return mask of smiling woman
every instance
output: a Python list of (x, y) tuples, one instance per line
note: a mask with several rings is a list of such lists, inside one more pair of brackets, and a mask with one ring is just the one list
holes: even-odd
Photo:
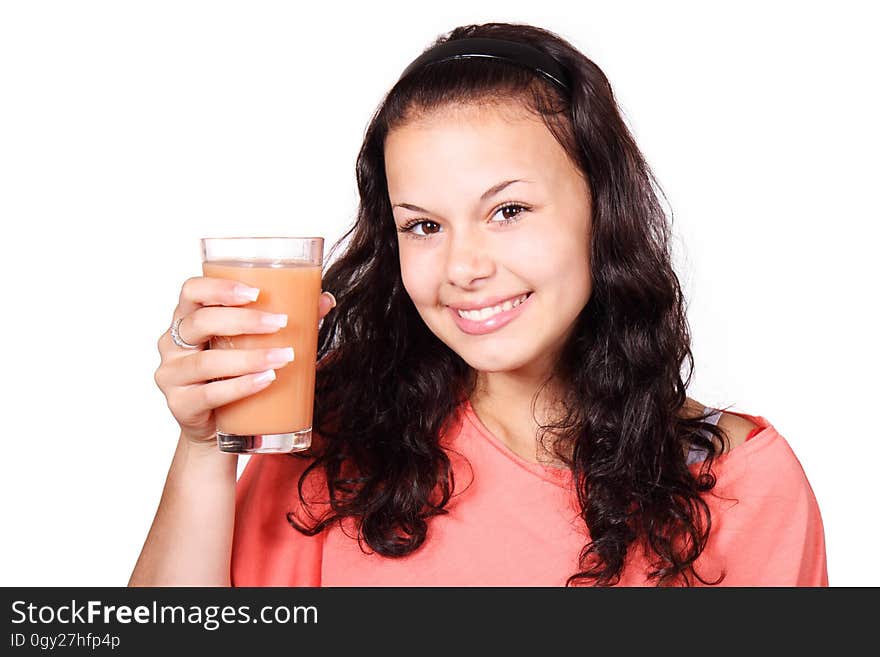
[(413, 63), (386, 97), (369, 127), (356, 165), (361, 207), (348, 245), (323, 277), (340, 304), (320, 329), (315, 424), (317, 439), (309, 454), (253, 458), (239, 484), (232, 572), (235, 584), (381, 585), (386, 584), (531, 585), (826, 584), (824, 536), (816, 501), (797, 459), (769, 422), (759, 416), (716, 411), (688, 398), (680, 367), (692, 358), (682, 294), (669, 254), (669, 225), (654, 190), (658, 188), (615, 104), (609, 83), (597, 66), (563, 39), (539, 28), (501, 23), (456, 28)]
[[(682, 366), (694, 367), (684, 300), (669, 254), (669, 224), (656, 194), (658, 186), (624, 122), (604, 73), (566, 40), (535, 26), (495, 23), (458, 27), (416, 59), (387, 94), (367, 129), (356, 167), (360, 205), (355, 225), (332, 247), (322, 284), (339, 302), (320, 326), (312, 446), (306, 453), (252, 456), (235, 490), (234, 530), (221, 523), (212, 559), (216, 571), (229, 567), (232, 584), (245, 586), (418, 585), (826, 585), (827, 579), (822, 518), (806, 476), (784, 438), (761, 416), (715, 410), (688, 398)], [(192, 542), (205, 555), (202, 535)]]

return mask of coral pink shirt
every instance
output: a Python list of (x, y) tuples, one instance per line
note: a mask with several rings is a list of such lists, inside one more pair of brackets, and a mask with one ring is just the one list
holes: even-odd
[[(231, 573), (232, 586), (564, 586), (567, 577), (578, 571), (578, 555), (589, 540), (585, 525), (579, 518), (571, 471), (530, 462), (513, 452), (485, 428), (468, 403), (464, 404), (450, 435), (443, 437), (455, 471), (455, 493), (447, 506), (448, 514), (430, 518), (426, 542), (415, 552), (403, 558), (386, 558), (359, 547), (354, 521), (337, 522), (316, 537), (306, 537), (287, 523), (286, 514), (291, 511), (307, 520), (298, 497), (297, 482), (308, 461), (286, 455), (252, 455), (237, 485)], [(823, 524), (817, 502), (803, 469), (788, 443), (764, 417), (736, 413), (759, 426), (751, 438), (715, 460), (716, 487), (705, 497), (713, 518), (707, 547), (696, 563), (698, 573), (709, 582), (726, 570), (721, 586), (828, 586)], [(646, 562), (632, 547), (619, 586), (655, 586), (645, 577)], [(307, 500), (320, 499), (321, 489), (318, 482), (306, 488)], [(327, 506), (314, 505), (316, 516)], [(313, 473), (308, 481), (320, 482)]]

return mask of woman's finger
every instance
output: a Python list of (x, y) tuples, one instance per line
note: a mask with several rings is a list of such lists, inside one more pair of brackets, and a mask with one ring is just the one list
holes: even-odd
[(225, 379), (282, 367), (293, 361), (295, 357), (293, 347), (277, 347), (264, 349), (223, 349), (207, 350), (195, 353), (186, 358), (176, 359), (167, 364), (163, 377), (163, 381), (166, 387), (177, 386), (185, 386), (207, 382), (217, 379)]
[(336, 301), (334, 296), (329, 292), (322, 292), (319, 298), (319, 320), (323, 319), (328, 314), (330, 310), (336, 306)]
[(277, 314), (244, 308), (236, 308), (217, 306), (204, 306), (183, 317), (178, 330), (180, 337), (190, 344), (197, 344), (205, 342), (214, 336), (230, 336), (274, 333), (287, 325), (288, 317), (284, 314)]
[(174, 312), (173, 319), (188, 315), (201, 306), (238, 306), (247, 304), (257, 300), (260, 289), (251, 287), (239, 281), (204, 276), (189, 278), (182, 286), (177, 307)]
[(185, 425), (209, 411), (251, 395), (267, 387), (277, 378), (274, 369), (269, 369), (264, 371), (240, 376), (229, 379), (185, 387), (175, 388), (172, 394), (167, 395), (168, 406), (180, 424)]

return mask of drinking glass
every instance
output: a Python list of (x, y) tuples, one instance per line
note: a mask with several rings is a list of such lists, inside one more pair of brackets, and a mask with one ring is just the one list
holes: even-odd
[(231, 279), (259, 289), (258, 299), (245, 307), (273, 313), (285, 313), (288, 317), (288, 325), (271, 334), (227, 336), (216, 336), (210, 340), (210, 349), (256, 349), (293, 346), (294, 361), (276, 370), (276, 380), (259, 392), (215, 409), (218, 448), (225, 452), (249, 454), (294, 452), (307, 449), (311, 444), (319, 312), (318, 305), (322, 281), (323, 237), (227, 237), (201, 239), (203, 274), (208, 277)]

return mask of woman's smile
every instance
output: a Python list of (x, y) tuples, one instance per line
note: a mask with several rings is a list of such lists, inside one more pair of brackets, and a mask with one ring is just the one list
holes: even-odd
[(531, 292), (513, 300), (509, 300), (500, 306), (488, 307), (481, 310), (467, 311), (458, 310), (450, 306), (449, 310), (456, 324), (461, 331), (470, 335), (481, 335), (491, 333), (509, 324), (519, 317), (527, 309), (533, 296)]

